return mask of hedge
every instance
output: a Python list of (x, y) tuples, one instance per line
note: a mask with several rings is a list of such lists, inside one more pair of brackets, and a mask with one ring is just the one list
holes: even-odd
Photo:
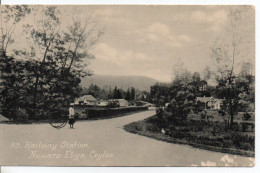
[(89, 108), (85, 110), (86, 117), (84, 118), (88, 119), (92, 119), (101, 118), (111, 117), (133, 112), (140, 111), (148, 110), (148, 107), (138, 106), (130, 106), (132, 107), (127, 107), (109, 108)]

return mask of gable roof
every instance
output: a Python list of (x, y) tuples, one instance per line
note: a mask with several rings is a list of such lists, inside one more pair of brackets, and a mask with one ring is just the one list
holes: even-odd
[(87, 100), (88, 101), (96, 102), (98, 100), (91, 95), (85, 95), (81, 97), (80, 96), (78, 100), (81, 101)]
[(218, 99), (211, 96), (212, 97), (196, 97), (197, 101), (199, 101), (205, 103), (209, 101), (217, 101), (221, 102), (224, 100), (222, 99)]
[(211, 97), (196, 97), (197, 101), (199, 101), (205, 103), (215, 98)]

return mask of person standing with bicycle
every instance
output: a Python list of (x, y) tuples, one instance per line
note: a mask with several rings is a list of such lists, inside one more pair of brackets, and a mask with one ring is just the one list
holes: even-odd
[(73, 126), (75, 122), (75, 115), (74, 117), (75, 113), (74, 108), (73, 109), (74, 104), (70, 104), (69, 111), (69, 120), (70, 128), (75, 128)]

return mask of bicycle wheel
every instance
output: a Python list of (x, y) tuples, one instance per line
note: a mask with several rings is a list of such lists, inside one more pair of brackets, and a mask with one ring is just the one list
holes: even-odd
[(49, 122), (52, 127), (57, 128), (62, 128), (66, 125), (68, 120), (67, 117), (63, 116), (50, 116)]

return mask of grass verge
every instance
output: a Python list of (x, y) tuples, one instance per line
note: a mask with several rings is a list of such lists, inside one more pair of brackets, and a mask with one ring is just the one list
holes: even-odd
[[(177, 139), (169, 135), (163, 134), (161, 133), (159, 128), (158, 128), (153, 124), (150, 121), (152, 117), (151, 117), (144, 120), (136, 122), (131, 123), (124, 126), (124, 129), (129, 132), (132, 133), (152, 138), (157, 140), (164, 141), (169, 143), (182, 144), (191, 146), (196, 148), (213, 151), (225, 153), (232, 154), (249, 157), (253, 157), (255, 156), (255, 152), (254, 151), (244, 150), (234, 148), (230, 148), (214, 146), (209, 145), (201, 143), (192, 142), (187, 140), (188, 139), (184, 137), (183, 139)], [(188, 134), (185, 135), (188, 136)]]

